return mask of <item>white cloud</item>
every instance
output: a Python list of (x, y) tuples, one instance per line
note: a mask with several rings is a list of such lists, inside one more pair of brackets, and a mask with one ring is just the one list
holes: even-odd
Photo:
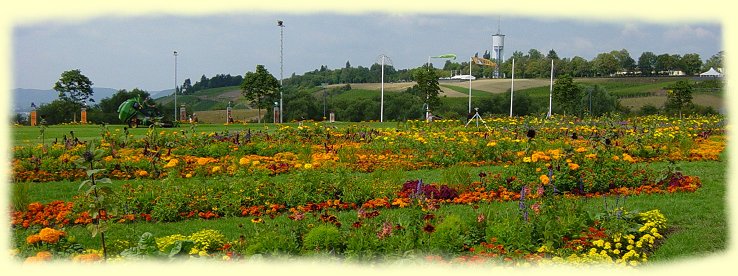
[(712, 39), (716, 37), (714, 33), (701, 27), (693, 27), (686, 25), (682, 25), (682, 26), (671, 28), (665, 31), (663, 35), (663, 39), (674, 40), (690, 40), (695, 38), (708, 39)]
[(594, 46), (593, 42), (587, 39), (580, 37), (575, 37), (573, 43), (573, 45), (574, 49), (579, 50), (591, 50), (595, 47)]
[(621, 35), (625, 37), (636, 37), (640, 38), (645, 36), (645, 33), (641, 31), (639, 27), (636, 24), (632, 23), (627, 23), (623, 28), (621, 31)]

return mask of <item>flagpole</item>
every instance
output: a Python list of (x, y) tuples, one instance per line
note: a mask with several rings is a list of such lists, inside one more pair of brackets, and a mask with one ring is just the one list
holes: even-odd
[(385, 57), (386, 56), (382, 55), (382, 59), (381, 64), (382, 62), (381, 68), (382, 72), (381, 73), (381, 99), (380, 118), (380, 122), (383, 122), (383, 104), (384, 86), (384, 61)]
[(472, 88), (472, 81), (471, 83), (472, 70), (471, 65), (472, 67), (472, 57), (470, 57), (470, 61), (469, 66), (470, 66), (469, 83), (469, 96), (468, 113), (471, 113), (471, 106)]
[[(427, 92), (426, 93), (426, 111), (425, 118), (427, 122), (429, 119), (429, 102), (428, 104), (429, 96)], [(429, 73), (430, 70), (430, 60), (431, 56), (428, 56), (427, 69)]]
[(549, 108), (547, 118), (550, 118), (552, 113), (552, 99), (553, 81), (553, 58), (551, 61), (551, 70), (550, 79), (551, 77), (550, 84), (549, 105)]
[(514, 71), (515, 61), (516, 60), (512, 59), (512, 69), (511, 88), (511, 92), (510, 111), (510, 117), (514, 116), (513, 115), (513, 100), (514, 82)]

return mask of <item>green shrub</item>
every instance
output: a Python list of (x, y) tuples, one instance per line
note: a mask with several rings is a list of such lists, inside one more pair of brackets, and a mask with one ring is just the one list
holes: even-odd
[(297, 241), (294, 235), (276, 232), (264, 232), (254, 237), (254, 242), (247, 247), (245, 254), (250, 255), (258, 254), (270, 256), (287, 255), (299, 254)]
[(29, 183), (11, 183), (12, 187), (11, 197), (12, 207), (12, 211), (26, 211), (28, 206), (31, 202), (29, 196)]
[(495, 240), (500, 244), (505, 244), (508, 251), (512, 251), (516, 249), (531, 250), (535, 248), (531, 239), (532, 233), (532, 229), (531, 225), (523, 220), (517, 210), (512, 210), (503, 210), (489, 217), (486, 230), (486, 240), (489, 241)]
[(303, 239), (303, 250), (307, 252), (318, 252), (323, 251), (325, 252), (332, 251), (336, 253), (342, 251), (345, 246), (343, 238), (338, 229), (332, 225), (319, 225), (309, 231)]
[(382, 251), (382, 246), (380, 246), (380, 241), (377, 237), (376, 233), (373, 228), (368, 225), (365, 225), (360, 228), (349, 232), (346, 238), (346, 249), (345, 254), (348, 259), (371, 260), (377, 257)]
[(460, 192), (469, 191), (473, 180), (470, 168), (458, 165), (454, 165), (444, 170), (441, 176), (441, 183), (446, 185)]
[(430, 250), (435, 253), (448, 255), (457, 253), (464, 250), (464, 245), (470, 241), (468, 234), (469, 234), (469, 225), (462, 220), (457, 214), (450, 214), (439, 224), (438, 224), (435, 230), (432, 234), (429, 243)]

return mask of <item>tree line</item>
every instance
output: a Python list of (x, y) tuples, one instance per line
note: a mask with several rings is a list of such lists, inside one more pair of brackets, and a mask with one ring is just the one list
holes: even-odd
[(200, 80), (193, 85), (189, 78), (185, 79), (182, 85), (177, 88), (178, 94), (182, 94), (186, 95), (190, 94), (194, 94), (195, 92), (207, 89), (240, 85), (243, 81), (243, 77), (239, 75), (235, 76), (231, 76), (230, 74), (218, 74), (209, 79), (204, 75), (201, 76)]
[[(689, 76), (694, 75), (712, 68), (723, 68), (723, 50), (703, 61), (699, 54), (691, 53), (683, 55), (663, 53), (658, 55), (650, 51), (644, 52), (635, 60), (626, 49), (600, 53), (591, 60), (578, 56), (560, 58), (554, 49), (550, 50), (546, 55), (536, 49), (531, 49), (526, 53), (516, 51), (499, 66), (500, 74), (508, 79), (512, 74), (512, 61), (515, 60), (515, 75), (520, 78), (545, 78), (550, 76), (551, 61), (554, 65), (554, 77), (566, 75), (574, 77), (648, 76), (664, 76), (680, 71)], [(353, 67), (348, 60), (343, 68), (330, 69), (324, 64), (318, 69), (306, 72), (302, 75), (293, 74), (284, 80), (284, 87), (294, 86), (304, 88), (335, 84), (362, 83), (377, 83), (381, 81), (382, 67), (378, 62), (368, 67)], [(438, 77), (448, 77), (469, 74), (471, 65), (471, 75), (477, 78), (491, 78), (495, 69), (487, 66), (478, 66), (466, 61), (455, 62), (447, 59), (441, 68), (435, 68), (432, 63), (428, 64), (435, 70)], [(178, 91), (184, 94), (192, 94), (205, 89), (241, 85), (243, 78), (239, 75), (219, 74), (209, 79), (204, 75), (193, 85), (190, 79), (185, 79)], [(412, 81), (416, 71), (427, 65), (409, 69), (397, 69), (387, 63), (384, 67), (384, 79), (387, 83)], [(485, 52), (482, 57), (489, 58), (489, 52)]]

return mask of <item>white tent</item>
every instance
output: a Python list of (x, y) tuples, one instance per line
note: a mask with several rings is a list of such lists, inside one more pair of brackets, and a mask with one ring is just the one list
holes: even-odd
[(722, 74), (711, 67), (708, 71), (700, 74), (700, 77), (722, 77)]

